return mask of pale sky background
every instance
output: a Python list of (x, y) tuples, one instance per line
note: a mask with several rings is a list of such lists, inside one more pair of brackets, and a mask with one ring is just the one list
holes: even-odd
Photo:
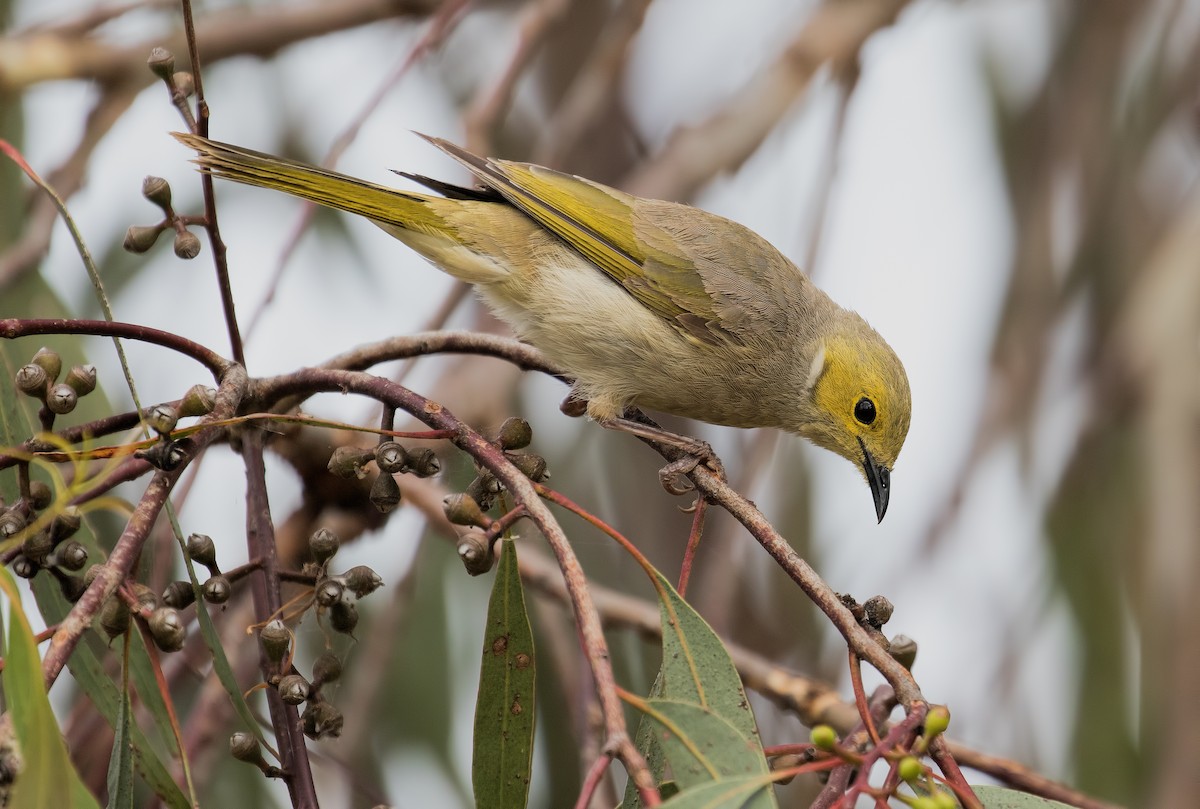
[[(889, 340), (907, 366), (913, 392), (913, 425), (895, 473), (890, 511), (878, 527), (860, 474), (844, 460), (807, 447), (816, 475), (817, 568), (837, 591), (886, 594), (897, 607), (890, 629), (920, 641), (917, 677), (928, 697), (952, 706), (954, 736), (992, 752), (1013, 755), (1035, 737), (1043, 771), (1064, 779), (1073, 673), (1070, 619), (1064, 606), (1050, 601), (1040, 513), (1074, 439), (1070, 408), (1081, 400), (1072, 371), (1077, 332), (1064, 328), (1058, 374), (1047, 384), (1033, 456), (1035, 487), (1022, 475), (1015, 447), (1004, 445), (983, 461), (947, 534), (931, 556), (923, 544), (936, 510), (959, 471), (980, 415), (991, 340), (1011, 256), (1011, 221), (990, 118), (988, 59), (1006, 92), (1021, 97), (1037, 87), (1054, 29), (1048, 3), (1031, 0), (918, 3), (864, 48), (861, 80), (852, 100), (814, 276), (837, 301), (858, 311)], [(276, 301), (247, 348), (251, 373), (264, 374), (313, 363), (352, 345), (416, 329), (450, 286), (446, 279), (373, 226), (353, 220), (359, 255), (337, 254), (310, 235), (303, 240)], [(626, 88), (628, 107), (649, 148), (659, 147), (678, 124), (701, 121), (775, 55), (803, 21), (793, 0), (657, 0), (638, 39)], [(204, 73), (215, 138), (270, 151), (281, 117), (304, 121), (304, 138), (321, 155), (423, 29), (385, 25), (335, 35), (285, 50), (272, 66), (248, 59), (229, 60)], [(457, 114), (430, 79), (430, 71), (458, 71), (470, 87), (505, 60), (514, 31), (501, 14), (473, 14), (443, 49), (398, 86), (338, 165), (345, 172), (387, 184), (392, 167), (462, 182), (464, 173), (408, 130), (462, 140)], [(756, 229), (799, 263), (809, 254), (809, 223), (826, 164), (834, 94), (820, 81), (740, 171), (711, 183), (695, 202)], [(69, 203), (85, 237), (100, 243), (132, 224), (154, 221), (157, 211), (137, 195), (143, 175), (160, 174), (173, 182), (177, 210), (200, 210), (187, 153), (165, 133), (181, 127), (159, 84), (147, 90), (99, 148), (86, 188)], [(228, 350), (206, 242), (204, 255), (192, 263), (179, 262), (165, 246), (146, 257), (150, 265), (114, 303), (117, 318), (175, 330), (224, 353)], [(301, 207), (285, 196), (223, 184), (216, 189), (243, 324), (256, 308)], [(27, 98), (26, 158), (42, 172), (57, 164), (73, 145), (91, 88), (60, 84), (36, 88)], [(241, 493), (226, 480), (243, 476), (236, 458), (211, 452), (190, 504), (219, 504), (220, 513), (182, 515), (207, 533), (241, 536)], [(128, 345), (145, 401), (171, 398), (206, 373), (188, 362), (162, 363), (163, 351)], [(87, 300), (91, 290), (64, 228), (58, 229), (43, 271), (72, 306)], [(379, 549), (414, 526), (403, 516), (351, 548), (393, 582), (408, 559), (381, 559)], [(439, 805), (445, 785), (414, 785), (413, 773), (435, 771), (413, 760), (395, 770), (396, 799), (407, 805)], [(18, 27), (91, 5), (67, 0), (19, 2)], [(298, 501), (298, 492), (281, 465), (271, 464), (271, 496), (277, 515)], [(109, 395), (122, 388), (109, 342), (90, 345)], [(341, 417), (372, 412), (368, 405), (329, 398), (309, 409)], [(1028, 652), (1000, 680), (1008, 632), (1019, 633)], [(121, 27), (135, 41), (163, 18), (133, 14)], [(468, 762), (471, 712), (466, 705), (455, 729)], [(475, 637), (460, 643), (466, 660), (477, 655)], [(564, 421), (545, 430), (600, 429)], [(655, 468), (646, 467), (646, 487), (657, 487)]]

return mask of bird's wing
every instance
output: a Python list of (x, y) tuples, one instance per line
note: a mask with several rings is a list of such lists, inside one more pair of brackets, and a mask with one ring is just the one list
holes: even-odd
[(676, 325), (686, 335), (705, 342), (742, 342), (749, 331), (784, 330), (785, 309), (778, 297), (792, 291), (800, 272), (760, 237), (738, 224), (687, 206), (640, 199), (596, 183), (531, 164), (481, 158), (443, 139), (426, 138), (465, 166), (485, 184), (544, 227), (556, 234), (653, 312)]

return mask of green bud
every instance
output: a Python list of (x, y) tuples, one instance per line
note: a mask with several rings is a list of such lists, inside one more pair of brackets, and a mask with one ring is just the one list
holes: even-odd
[(897, 770), (899, 777), (904, 781), (911, 784), (921, 778), (924, 769), (917, 758), (913, 756), (906, 756), (899, 762)]
[(957, 799), (951, 792), (942, 789), (938, 789), (933, 792), (931, 796), (937, 809), (959, 809), (960, 805)]
[(838, 742), (837, 736), (835, 730), (829, 725), (821, 724), (812, 728), (810, 736), (811, 741), (816, 748), (825, 752), (831, 752), (835, 750)]
[(945, 706), (937, 705), (930, 708), (925, 718), (924, 725), (924, 738), (931, 739), (942, 734), (947, 730), (950, 720), (950, 712)]

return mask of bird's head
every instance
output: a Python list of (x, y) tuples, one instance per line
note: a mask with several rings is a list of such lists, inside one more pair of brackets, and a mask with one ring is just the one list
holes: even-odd
[(846, 458), (859, 467), (871, 488), (878, 520), (882, 521), (888, 505), (891, 485), (891, 472), (909, 429), (911, 410), (910, 388), (903, 366), (891, 347), (857, 314), (846, 313), (819, 345), (807, 375), (810, 420), (798, 431), (817, 444)]

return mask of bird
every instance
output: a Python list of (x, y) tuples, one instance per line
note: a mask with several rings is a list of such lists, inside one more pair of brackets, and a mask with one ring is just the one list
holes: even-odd
[(798, 435), (849, 460), (859, 468), (870, 489), (878, 521), (882, 521), (890, 501), (891, 473), (911, 425), (911, 394), (906, 371), (894, 350), (859, 314), (839, 306), (771, 243), (739, 223), (685, 204), (637, 197), (600, 183), (533, 164), (478, 156), (442, 138), (420, 135), (466, 168), (479, 184), (469, 188), (405, 172), (396, 172), (435, 193), (394, 189), (288, 159), (186, 133), (172, 134), (193, 151), (200, 170), (216, 177), (278, 191), (365, 217), (446, 273), (469, 284), (518, 337), (534, 346), (573, 377), (572, 398), (585, 403), (588, 416), (604, 425), (632, 424), (622, 416), (633, 407), (739, 428), (771, 427)]

